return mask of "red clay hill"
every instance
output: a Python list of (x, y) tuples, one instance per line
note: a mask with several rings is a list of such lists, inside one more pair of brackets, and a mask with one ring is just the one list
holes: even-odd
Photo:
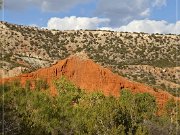
[(60, 61), (56, 64), (48, 68), (43, 68), (31, 73), (23, 74), (19, 76), (11, 78), (2, 79), (1, 78), (0, 83), (2, 83), (18, 79), (20, 80), (23, 85), (28, 80), (34, 80), (39, 78), (44, 79), (46, 79), (50, 86), (51, 90), (52, 93), (56, 93), (56, 91), (53, 85), (52, 80), (60, 78), (63, 76), (65, 76), (77, 86), (88, 91), (89, 92), (97, 91), (98, 90), (102, 91), (105, 95), (111, 95), (116, 96), (116, 97), (120, 95), (120, 90), (124, 88), (128, 88), (129, 89), (134, 93), (149, 93), (155, 96), (159, 105), (159, 107), (162, 107), (167, 100), (173, 98), (179, 100), (179, 98), (176, 98), (167, 92), (160, 90), (158, 90), (154, 91), (154, 89), (150, 87), (143, 84), (130, 81), (124, 78), (113, 73), (108, 69), (102, 67), (91, 60), (89, 59), (84, 59), (77, 56), (73, 56), (66, 59)]

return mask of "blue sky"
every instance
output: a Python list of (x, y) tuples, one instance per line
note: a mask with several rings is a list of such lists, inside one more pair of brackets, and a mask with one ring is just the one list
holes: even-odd
[[(178, 31), (177, 28), (180, 28), (179, 15), (176, 21), (176, 7), (178, 7), (178, 13), (180, 13), (180, 2), (176, 4), (176, 0), (110, 0), (61, 0), (5, 0), (4, 7), (4, 20), (11, 23), (27, 25), (36, 25), (39, 27), (46, 27), (50, 29), (58, 29), (62, 30), (67, 29), (106, 29), (122, 31), (140, 31), (152, 33), (158, 32), (159, 33), (174, 33)], [(2, 17), (2, 10), (1, 15)]]
[[(167, 0), (166, 3), (167, 3), (166, 6), (162, 7), (163, 8), (159, 8), (153, 9), (152, 15), (151, 13), (150, 18), (150, 19), (159, 20), (166, 20), (168, 22), (173, 23), (177, 22), (176, 21), (176, 0)], [(179, 14), (178, 17), (179, 20), (180, 18), (179, 19), (180, 11), (180, 1), (178, 4), (177, 2), (178, 6), (177, 4), (178, 9), (177, 9)]]

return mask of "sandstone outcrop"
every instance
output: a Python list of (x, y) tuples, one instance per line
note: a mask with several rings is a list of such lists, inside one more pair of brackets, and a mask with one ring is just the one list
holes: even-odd
[(44, 79), (49, 83), (52, 94), (56, 94), (57, 92), (54, 87), (52, 81), (61, 77), (64, 76), (66, 77), (76, 85), (82, 89), (84, 89), (88, 92), (98, 91), (102, 91), (105, 95), (109, 95), (116, 96), (116, 97), (120, 96), (120, 91), (124, 88), (130, 89), (133, 93), (149, 93), (156, 97), (159, 107), (163, 107), (163, 106), (168, 99), (174, 98), (174, 99), (178, 100), (180, 99), (174, 97), (170, 94), (161, 90), (156, 90), (156, 91), (152, 88), (143, 84), (130, 81), (126, 79), (111, 72), (109, 69), (101, 67), (101, 66), (95, 63), (91, 60), (89, 59), (82, 59), (78, 56), (74, 56), (60, 61), (56, 64), (48, 68), (43, 68), (31, 73), (23, 74), (19, 76), (10, 78), (2, 79), (1, 78), (0, 83), (2, 83), (19, 79), (23, 85), (24, 84), (25, 84), (27, 80), (35, 80), (39, 78)]

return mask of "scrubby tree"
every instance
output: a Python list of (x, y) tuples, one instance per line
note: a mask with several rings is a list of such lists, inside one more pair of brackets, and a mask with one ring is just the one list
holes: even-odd
[(156, 106), (156, 102), (155, 97), (151, 95), (148, 93), (138, 93), (140, 94), (136, 94), (135, 97), (135, 102), (137, 109), (137, 114), (140, 114), (143, 119), (152, 117), (155, 113), (157, 110)]
[[(54, 82), (58, 92), (57, 96), (51, 96), (49, 90), (39, 90), (41, 89), (45, 89), (47, 84), (43, 84), (43, 86), (39, 86), (32, 91), (31, 88), (31, 81), (26, 83), (25, 87), (21, 87), (18, 81), (13, 82), (0, 87), (1, 91), (3, 88), (5, 92), (4, 94), (5, 112), (5, 123), (6, 121), (5, 130), (5, 134), (14, 134), (41, 135), (41, 134), (45, 135), (52, 134), (50, 135), (79, 134), (101, 134), (110, 135), (108, 134), (117, 135), (142, 135), (155, 134), (163, 132), (164, 133), (169, 132), (164, 130), (161, 126), (160, 122), (161, 120), (164, 126), (168, 125), (167, 119), (171, 119), (169, 115), (167, 115), (156, 117), (155, 113), (156, 109), (155, 98), (150, 95), (145, 93), (139, 94), (134, 94), (129, 90), (122, 90), (120, 98), (110, 97), (105, 96), (101, 93), (85, 93), (85, 91), (81, 90), (63, 77), (61, 79)], [(167, 112), (172, 111), (174, 107), (174, 103), (169, 102), (167, 106)], [(41, 85), (42, 82), (46, 83), (45, 81), (41, 81), (36, 84)], [(176, 131), (174, 126), (172, 126), (171, 131)], [(148, 123), (152, 123), (153, 127), (148, 125)], [(0, 98), (0, 103), (3, 101), (1, 96)], [(158, 128), (154, 131), (154, 127)], [(0, 135), (2, 132), (0, 130)], [(0, 113), (2, 114), (2, 110)], [(178, 115), (179, 118), (179, 112)], [(2, 119), (1, 122), (2, 125)]]

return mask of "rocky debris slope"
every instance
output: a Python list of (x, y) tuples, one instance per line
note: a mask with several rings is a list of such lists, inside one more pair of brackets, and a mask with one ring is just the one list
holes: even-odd
[(24, 67), (16, 67), (12, 69), (8, 71), (9, 70), (0, 69), (0, 78), (5, 78), (17, 76), (21, 74), (23, 73), (21, 72), (23, 72), (27, 69)]
[[(152, 87), (156, 87), (159, 88), (164, 89), (170, 92), (174, 95), (179, 96), (180, 96), (180, 71), (180, 67), (175, 67), (163, 68), (155, 67), (147, 65), (129, 65), (125, 67), (118, 70), (119, 73), (125, 77), (131, 80), (136, 81), (143, 83), (145, 83), (152, 86)], [(177, 94), (178, 95), (176, 95), (176, 91), (179, 91)]]
[(54, 65), (48, 68), (43, 68), (31, 73), (23, 74), (17, 77), (2, 79), (1, 78), (0, 83), (9, 82), (9, 81), (18, 80), (18, 79), (21, 81), (22, 85), (26, 85), (25, 84), (28, 79), (33, 84), (33, 80), (42, 79), (47, 80), (48, 84), (50, 85), (50, 89), (52, 93), (53, 94), (57, 94), (57, 92), (52, 82), (56, 79), (60, 78), (63, 76), (67, 77), (68, 79), (74, 83), (74, 84), (82, 89), (84, 89), (88, 92), (99, 91), (103, 92), (105, 95), (120, 96), (120, 91), (125, 88), (129, 89), (130, 90), (134, 93), (149, 93), (156, 97), (159, 107), (163, 107), (166, 101), (172, 98), (179, 100), (179, 99), (174, 97), (170, 94), (161, 90), (156, 89), (156, 90), (148, 86), (144, 85), (140, 83), (133, 82), (126, 79), (111, 72), (109, 69), (101, 67), (101, 66), (93, 62), (92, 60), (88, 59), (82, 59), (78, 56), (72, 56), (68, 58), (58, 62)]

